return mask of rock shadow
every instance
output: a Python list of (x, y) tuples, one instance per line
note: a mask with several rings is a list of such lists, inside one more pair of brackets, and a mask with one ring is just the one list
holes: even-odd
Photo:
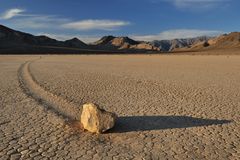
[(228, 123), (232, 122), (230, 121), (232, 120), (227, 120), (207, 119), (197, 118), (186, 116), (131, 116), (127, 117), (120, 117), (118, 118), (115, 126), (110, 132), (115, 133), (120, 133), (138, 131), (162, 130), (166, 129), (183, 128), (196, 127), (214, 125), (218, 125)]

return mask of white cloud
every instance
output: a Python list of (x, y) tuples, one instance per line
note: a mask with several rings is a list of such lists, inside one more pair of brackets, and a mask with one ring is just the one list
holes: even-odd
[(140, 40), (148, 41), (159, 40), (168, 40), (180, 38), (190, 38), (202, 36), (214, 36), (219, 35), (223, 33), (222, 31), (212, 30), (206, 30), (188, 29), (177, 29), (175, 30), (170, 30), (164, 31), (158, 34), (152, 35), (133, 35), (129, 37), (132, 37), (133, 39)]
[(0, 19), (4, 19), (5, 20), (13, 18), (13, 17), (21, 15), (21, 13), (22, 13), (26, 10), (15, 8), (11, 9), (10, 9), (1, 14)]
[[(0, 15), (0, 20), (3, 20), (7, 25), (12, 26), (17, 29), (59, 29), (57, 30), (65, 29), (63, 30), (69, 29), (78, 31), (97, 30), (102, 30), (111, 31), (119, 29), (121, 27), (125, 26), (130, 25), (130, 22), (119, 20), (97, 19), (87, 19), (78, 21), (74, 21), (69, 18), (65, 18), (54, 15), (50, 15), (30, 14), (23, 9), (19, 9), (15, 8), (14, 9), (10, 9)], [(21, 16), (22, 17), (15, 18), (13, 18), (17, 16)]]
[(130, 23), (126, 21), (114, 20), (96, 20), (88, 19), (90, 20), (85, 20), (74, 22), (67, 23), (62, 25), (63, 28), (65, 28), (79, 30), (107, 30), (109, 31), (118, 29), (120, 27), (125, 26), (130, 24)]
[(1, 20), (10, 26), (13, 26), (14, 28), (21, 29), (32, 29), (59, 28), (59, 25), (70, 22), (71, 20), (67, 18), (64, 18), (53, 15), (49, 15), (31, 14), (27, 13), (25, 10), (16, 8), (12, 8), (14, 9), (10, 9), (0, 15), (0, 20)]
[(22, 29), (44, 29), (51, 28), (55, 29), (60, 28), (58, 27), (64, 23), (70, 22), (72, 20), (65, 18), (57, 17), (57, 16), (39, 15), (27, 15), (20, 18), (16, 19), (8, 22), (17, 28)]
[(86, 43), (89, 43), (94, 42), (100, 39), (101, 37), (102, 36), (90, 35), (77, 35), (73, 34), (75, 35), (69, 34), (63, 34), (47, 33), (40, 33), (36, 35), (44, 35), (49, 37), (55, 39), (63, 41), (71, 39), (75, 37), (82, 41)]
[(187, 9), (185, 8), (192, 9), (207, 9), (220, 6), (226, 4), (226, 2), (228, 2), (231, 0), (164, 0), (171, 3), (176, 7), (182, 9)]

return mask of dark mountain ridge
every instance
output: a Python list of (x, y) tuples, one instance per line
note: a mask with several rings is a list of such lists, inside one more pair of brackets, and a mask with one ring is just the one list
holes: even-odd
[(199, 43), (207, 41), (213, 37), (202, 36), (201, 37), (191, 38), (181, 39), (165, 40), (161, 40), (159, 41), (157, 40), (150, 42), (153, 46), (160, 48), (161, 51), (165, 51), (170, 52), (168, 51), (173, 51), (180, 48), (189, 48), (193, 45), (197, 43)]
[(205, 36), (193, 38), (180, 39), (166, 40), (157, 40), (150, 42), (140, 41), (136, 41), (128, 37), (105, 36), (95, 42), (91, 44), (87, 44), (83, 42), (77, 38), (73, 38), (69, 40), (64, 41), (60, 41), (48, 37), (43, 35), (41, 36), (34, 36), (34, 35), (18, 31), (11, 29), (0, 24), (0, 53), (32, 53), (30, 54), (39, 53), (37, 54), (46, 53), (98, 53), (141, 53), (149, 52), (156, 53), (160, 52), (185, 51), (197, 51), (210, 49), (227, 48), (240, 48), (240, 32), (233, 32), (229, 34), (225, 34), (217, 37), (209, 37)]

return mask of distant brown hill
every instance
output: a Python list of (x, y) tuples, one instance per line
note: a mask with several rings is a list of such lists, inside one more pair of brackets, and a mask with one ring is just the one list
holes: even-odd
[(119, 37), (109, 36), (105, 36), (91, 45), (101, 49), (119, 50), (128, 50), (145, 51), (149, 50), (154, 51), (160, 51), (160, 49), (147, 42), (141, 41), (136, 41), (127, 37)]
[(220, 36), (208, 39), (208, 40), (196, 43), (190, 47), (188, 48), (184, 47), (179, 49), (178, 51), (182, 51), (186, 50), (191, 51), (202, 51), (207, 50), (224, 49), (235, 49), (240, 48), (240, 32), (232, 32), (232, 33), (220, 35)]
[(38, 53), (56, 53), (60, 52), (67, 53), (98, 52), (110, 52), (108, 53), (115, 52), (135, 52), (139, 51), (143, 52), (148, 51), (158, 51), (158, 48), (151, 45), (145, 42), (141, 42), (133, 40), (127, 37), (120, 37), (106, 36), (102, 38), (98, 41), (90, 45), (83, 42), (77, 38), (72, 39), (64, 41), (59, 41), (55, 39), (50, 38), (46, 36), (36, 36), (26, 33), (14, 30), (0, 24), (0, 53), (29, 53), (33, 52)]
[(209, 45), (209, 47), (220, 48), (227, 48), (240, 47), (240, 32), (231, 32), (233, 33), (225, 34), (215, 38), (208, 41)]
[(77, 48), (88, 49), (88, 45), (81, 41), (76, 38), (62, 42), (64, 41), (58, 41), (54, 39), (50, 38), (46, 36), (36, 36), (26, 33), (14, 30), (9, 28), (2, 25), (0, 25), (0, 49), (3, 49), (11, 47), (28, 47), (33, 46), (31, 47), (38, 46), (43, 46), (62, 47), (70, 47)]
[(75, 53), (73, 54), (82, 53), (141, 53), (151, 52), (153, 53), (164, 52), (203, 51), (207, 50), (240, 48), (240, 32), (234, 32), (216, 37), (210, 37), (204, 36), (200, 37), (183, 39), (163, 40), (157, 40), (150, 42), (140, 41), (136, 41), (128, 37), (105, 36), (95, 42), (91, 44), (87, 44), (83, 42), (77, 38), (73, 38), (69, 40), (63, 41), (59, 41), (55, 39), (50, 38), (46, 36), (36, 36), (26, 33), (14, 30), (4, 26), (0, 24), (0, 53), (25, 53), (32, 54), (39, 53), (37, 54), (66, 53)]
[(203, 43), (208, 40), (212, 38), (211, 37), (203, 36), (201, 37), (190, 38), (182, 39), (165, 40), (157, 40), (150, 42), (153, 46), (158, 47), (161, 51), (166, 52), (176, 51), (185, 48), (183, 49), (188, 49), (192, 47), (192, 46), (201, 43)]
[(68, 40), (64, 41), (64, 45), (68, 47), (77, 48), (87, 49), (90, 48), (89, 46), (77, 38), (75, 38)]

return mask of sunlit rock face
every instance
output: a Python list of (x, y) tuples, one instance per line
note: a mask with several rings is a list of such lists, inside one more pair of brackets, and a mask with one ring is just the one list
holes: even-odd
[(96, 105), (92, 103), (88, 103), (83, 105), (83, 108), (81, 116), (81, 122), (83, 126), (83, 128), (89, 131), (89, 132), (98, 133), (102, 133), (114, 127), (116, 121), (117, 115), (114, 113), (112, 113), (100, 108)]

